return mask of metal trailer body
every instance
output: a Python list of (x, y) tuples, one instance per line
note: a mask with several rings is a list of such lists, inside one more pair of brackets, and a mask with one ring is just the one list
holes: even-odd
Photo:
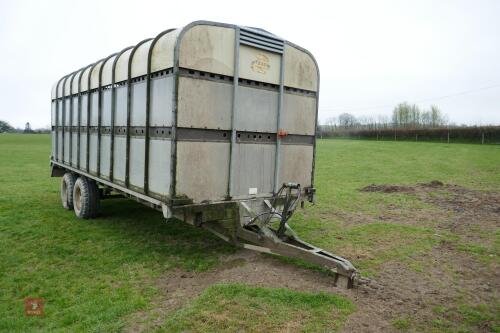
[[(291, 232), (286, 222), (293, 212), (298, 201), (314, 199), (314, 173), (315, 141), (319, 87), (319, 70), (314, 57), (304, 49), (261, 29), (204, 21), (197, 21), (179, 29), (170, 29), (65, 76), (56, 82), (52, 90), (52, 176), (61, 176), (68, 172), (93, 180), (102, 188), (119, 192), (162, 211), (166, 218), (176, 217), (190, 223), (204, 227), (226, 240), (242, 246), (268, 252), (290, 255), (331, 267), (352, 285), (357, 272), (349, 262), (303, 242)], [(271, 229), (272, 219), (280, 220), (280, 230)], [(306, 254), (297, 256), (295, 247)], [(277, 246), (285, 246), (285, 251), (276, 250)]]

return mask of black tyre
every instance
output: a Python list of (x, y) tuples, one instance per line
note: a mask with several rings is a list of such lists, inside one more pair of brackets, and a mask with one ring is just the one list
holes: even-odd
[(73, 195), (74, 187), (77, 177), (75, 174), (71, 173), (65, 173), (61, 180), (61, 190), (60, 188), (62, 205), (65, 209), (72, 210), (73, 208)]
[(93, 218), (97, 215), (99, 207), (100, 196), (98, 187), (95, 181), (92, 180), (85, 177), (79, 177), (75, 183), (73, 194), (74, 210), (75, 213), (78, 218), (88, 219)]

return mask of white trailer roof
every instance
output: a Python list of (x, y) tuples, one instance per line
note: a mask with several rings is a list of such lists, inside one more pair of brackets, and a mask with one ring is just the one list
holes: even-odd
[[(150, 62), (149, 74), (174, 67), (176, 47), (178, 45), (178, 61), (179, 67), (197, 70), (205, 72), (230, 76), (234, 76), (235, 32), (238, 26), (206, 21), (196, 21), (182, 28), (166, 30), (153, 39), (147, 39), (137, 44), (67, 75), (56, 82), (52, 89), (52, 99), (78, 93), (135, 78), (148, 74), (148, 62)], [(240, 44), (239, 77), (274, 84), (279, 84), (280, 61), (276, 49), (282, 43), (278, 52), (284, 52), (284, 86), (317, 92), (319, 73), (316, 62), (309, 52), (272, 34), (260, 29), (244, 27), (240, 27), (243, 32), (241, 38), (245, 45)], [(260, 48), (254, 48), (252, 43), (257, 43)], [(252, 39), (253, 32), (255, 32), (256, 39)]]

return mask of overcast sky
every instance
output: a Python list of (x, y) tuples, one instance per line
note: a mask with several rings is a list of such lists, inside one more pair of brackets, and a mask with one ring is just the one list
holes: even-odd
[(360, 115), (389, 115), (396, 104), (403, 101), (414, 102), (423, 108), (435, 103), (454, 123), (485, 124), (500, 124), (500, 1), (421, 1), (256, 1), (123, 1), (44, 1), (0, 0), (0, 40), (1, 44), (0, 119), (6, 120), (16, 127), (23, 127), (28, 120), (34, 128), (50, 125), (50, 94), (52, 83), (61, 76), (171, 27), (180, 27), (192, 21), (203, 19), (259, 27), (267, 30), (310, 50), (316, 57), (321, 70), (320, 122), (344, 112)]

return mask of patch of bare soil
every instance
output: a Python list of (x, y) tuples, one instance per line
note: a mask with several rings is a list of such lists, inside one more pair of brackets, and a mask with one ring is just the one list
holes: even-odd
[[(442, 242), (431, 251), (412, 259), (423, 268), (420, 272), (410, 269), (404, 262), (390, 261), (381, 265), (377, 278), (355, 289), (348, 290), (333, 286), (332, 278), (320, 272), (306, 269), (260, 254), (245, 250), (221, 259), (221, 264), (212, 271), (200, 273), (187, 272), (179, 270), (171, 271), (154, 282), (162, 293), (155, 299), (153, 311), (135, 313), (130, 319), (129, 332), (138, 332), (151, 329), (161, 324), (171, 312), (184, 306), (209, 286), (216, 283), (239, 283), (267, 287), (283, 287), (295, 290), (314, 292), (322, 291), (346, 296), (356, 304), (358, 310), (349, 316), (341, 332), (390, 332), (397, 331), (391, 323), (398, 318), (411, 317), (411, 329), (415, 330), (414, 325), (419, 325), (424, 331), (428, 331), (436, 319), (444, 319), (454, 323), (454, 314), (435, 314), (433, 308), (439, 306), (453, 309), (460, 299), (468, 304), (494, 304), (499, 299), (500, 281), (500, 268), (496, 263), (484, 264), (465, 252), (459, 251), (451, 244)], [(497, 231), (500, 223), (500, 194), (470, 190), (456, 185), (446, 185), (437, 181), (411, 186), (387, 185), (371, 185), (363, 189), (372, 192), (395, 193), (410, 193), (441, 208), (446, 212), (437, 216), (437, 230), (444, 229), (471, 240), (482, 239), (476, 231), (487, 232)], [(394, 209), (386, 218), (397, 223), (409, 217)], [(476, 332), (489, 332), (494, 324), (486, 322)], [(419, 221), (419, 212), (412, 212), (412, 218)], [(146, 317), (155, 319), (143, 321)]]
[[(157, 298), (152, 316), (158, 319), (140, 324), (144, 316), (151, 316), (151, 313), (138, 312), (128, 321), (132, 324), (128, 328), (127, 332), (138, 332), (150, 329), (162, 323), (170, 312), (183, 307), (186, 303), (195, 298), (207, 287), (216, 283), (242, 283), (256, 286), (277, 288), (281, 287), (300, 291), (317, 292), (321, 291), (343, 295), (355, 300), (358, 305), (358, 311), (350, 317), (359, 319), (350, 319), (347, 327), (351, 327), (347, 331), (372, 331), (388, 332), (392, 329), (389, 322), (390, 316), (377, 304), (369, 300), (366, 295), (372, 295), (374, 300), (378, 299), (372, 287), (368, 288), (362, 287), (355, 290), (347, 290), (333, 285), (333, 278), (317, 271), (310, 270), (286, 263), (271, 257), (247, 250), (241, 250), (236, 254), (221, 258), (221, 263), (216, 270), (200, 273), (190, 273), (179, 270), (170, 272), (156, 281), (156, 286), (165, 293)], [(300, 331), (296, 329), (289, 332)]]
[[(305, 269), (247, 250), (240, 251), (236, 254), (224, 258), (218, 268), (209, 272), (195, 273), (178, 270), (169, 273), (157, 280), (156, 285), (163, 293), (157, 297), (152, 313), (137, 312), (131, 319), (127, 332), (138, 332), (151, 329), (162, 324), (171, 312), (184, 306), (191, 300), (195, 299), (207, 287), (216, 283), (242, 283), (250, 285), (266, 287), (283, 287), (299, 291), (335, 293), (350, 298), (356, 305), (358, 310), (348, 318), (341, 332), (393, 332), (398, 331), (391, 325), (394, 319), (411, 315), (412, 321), (424, 326), (431, 323), (436, 317), (432, 310), (436, 306), (450, 306), (458, 297), (465, 297), (472, 303), (491, 303), (498, 299), (499, 282), (497, 278), (499, 271), (493, 271), (464, 254), (457, 253), (443, 245), (436, 248), (430, 253), (421, 258), (425, 268), (424, 273), (419, 273), (408, 269), (407, 265), (397, 262), (388, 262), (381, 267), (380, 274), (376, 280), (371, 280), (368, 284), (349, 290), (334, 286), (331, 277), (316, 271)], [(147, 315), (157, 319), (140, 324), (142, 318)]]
[(403, 212), (389, 206), (386, 211), (379, 219), (384, 220), (390, 220), (399, 223), (421, 225), (420, 222), (431, 220), (437, 222), (437, 228), (456, 233), (468, 240), (478, 242), (487, 241), (492, 238), (486, 236), (497, 231), (500, 226), (500, 193), (498, 192), (472, 190), (458, 185), (448, 184), (435, 180), (428, 183), (422, 183), (412, 186), (388, 185), (377, 185), (373, 184), (363, 188), (359, 191), (370, 192), (393, 193), (402, 193), (415, 195), (421, 200), (441, 208), (439, 212), (411, 211)]
[(404, 193), (413, 193), (421, 189), (431, 189), (440, 188), (444, 186), (443, 182), (436, 180), (434, 180), (428, 183), (420, 183), (415, 186), (395, 185), (390, 185), (385, 184), (381, 185), (372, 184), (361, 189), (359, 191), (368, 192), (372, 192), (393, 193), (397, 192)]

